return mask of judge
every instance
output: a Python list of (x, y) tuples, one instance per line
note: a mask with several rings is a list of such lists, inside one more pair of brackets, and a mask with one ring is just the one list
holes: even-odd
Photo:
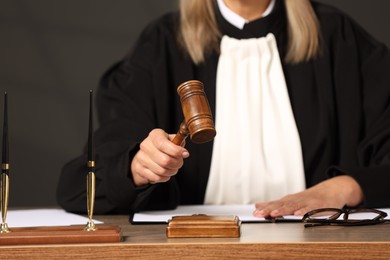
[[(180, 204), (256, 204), (254, 215), (260, 217), (275, 217), (289, 214), (302, 215), (310, 210), (326, 207), (386, 207), (390, 206), (390, 103), (390, 53), (387, 47), (375, 40), (348, 16), (333, 7), (308, 0), (180, 0), (180, 10), (163, 16), (146, 27), (131, 52), (108, 70), (102, 78), (97, 93), (98, 116), (100, 127), (95, 134), (96, 146), (96, 213), (110, 213), (173, 208)], [(190, 140), (183, 146), (174, 145), (171, 141), (183, 118), (180, 102), (175, 89), (182, 83), (193, 79), (202, 81), (214, 116), (217, 134), (213, 142), (194, 145)], [(82, 155), (64, 166), (57, 192), (59, 204), (68, 211), (85, 213), (85, 189), (86, 155)]]

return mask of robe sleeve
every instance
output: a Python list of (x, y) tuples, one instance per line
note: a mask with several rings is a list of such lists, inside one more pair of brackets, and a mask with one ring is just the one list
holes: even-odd
[[(390, 52), (388, 48), (374, 39), (363, 29), (353, 21), (345, 18), (342, 29), (344, 37), (340, 40), (345, 43), (335, 52), (335, 63), (340, 65), (334, 70), (345, 71), (349, 71), (356, 74), (353, 79), (347, 72), (342, 75), (336, 75), (336, 81), (341, 82), (345, 85), (349, 85), (359, 92), (359, 100), (348, 99), (348, 94), (351, 98), (351, 93), (343, 93), (337, 92), (344, 98), (339, 100), (337, 104), (340, 110), (340, 120), (348, 121), (346, 113), (340, 109), (347, 107), (341, 103), (355, 102), (359, 104), (359, 108), (348, 112), (350, 117), (362, 117), (361, 126), (354, 129), (349, 129), (349, 135), (356, 131), (359, 135), (360, 141), (356, 149), (357, 163), (355, 166), (351, 165), (339, 165), (331, 168), (330, 172), (333, 176), (342, 173), (347, 173), (356, 179), (362, 188), (364, 195), (364, 201), (363, 206), (368, 207), (381, 207), (390, 206), (390, 190), (389, 186), (390, 180)], [(358, 68), (354, 70), (355, 65)], [(352, 89), (347, 89), (347, 92)]]
[[(131, 177), (130, 168), (130, 163), (133, 157), (139, 149), (139, 144), (153, 128), (159, 127), (163, 128), (167, 126), (160, 122), (161, 115), (168, 114), (163, 111), (157, 111), (160, 106), (156, 100), (155, 89), (157, 76), (154, 69), (158, 63), (163, 63), (163, 49), (159, 43), (163, 42), (166, 36), (158, 26), (152, 24), (144, 30), (131, 53), (120, 62), (107, 71), (101, 80), (97, 93), (97, 113), (100, 126), (95, 133), (96, 188), (95, 205), (95, 213), (99, 214), (135, 211), (138, 208), (142, 208), (147, 203), (151, 193), (159, 187), (166, 187), (166, 190), (174, 191), (175, 181), (166, 184), (135, 187)], [(60, 178), (57, 190), (57, 200), (60, 206), (71, 212), (86, 212), (86, 188), (87, 158), (85, 154), (73, 160), (64, 166)], [(173, 198), (173, 205), (179, 204)], [(167, 102), (163, 96), (159, 98)], [(166, 93), (167, 97), (172, 93)]]

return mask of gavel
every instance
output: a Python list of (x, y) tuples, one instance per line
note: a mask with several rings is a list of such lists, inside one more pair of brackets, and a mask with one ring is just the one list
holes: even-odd
[(184, 119), (180, 126), (178, 131), (172, 142), (180, 146), (186, 138), (190, 135), (190, 139), (195, 143), (204, 143), (213, 140), (216, 134), (213, 119), (207, 98), (204, 91), (203, 83), (197, 80), (191, 80), (183, 83), (177, 88), (177, 92), (180, 98)]

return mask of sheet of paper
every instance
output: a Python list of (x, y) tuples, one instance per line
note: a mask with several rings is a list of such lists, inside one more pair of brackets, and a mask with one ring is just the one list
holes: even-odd
[[(254, 217), (252, 214), (256, 206), (252, 205), (198, 205), (180, 206), (174, 210), (158, 211), (147, 211), (141, 212), (134, 214), (132, 219), (132, 223), (167, 223), (173, 216), (188, 215), (200, 214), (215, 215), (235, 215), (239, 217), (242, 222), (273, 222), (267, 219)], [(371, 219), (373, 214), (369, 213), (356, 213), (350, 215), (349, 219)], [(278, 221), (300, 221), (303, 217), (293, 216), (285, 216), (281, 219), (276, 220)], [(390, 208), (380, 208), (379, 210), (386, 212), (389, 215), (385, 218), (390, 221)]]
[[(258, 218), (253, 216), (252, 214), (255, 208), (256, 207), (252, 204), (250, 205), (192, 205), (178, 206), (175, 210), (159, 211), (146, 211), (137, 213), (133, 215), (132, 222), (135, 223), (167, 223), (173, 216), (186, 215), (202, 214), (213, 215), (237, 215), (242, 222), (271, 222), (263, 218)], [(291, 216), (286, 216), (282, 219), (287, 220), (292, 220), (297, 221), (301, 220), (301, 217)]]
[[(27, 227), (50, 226), (58, 226), (81, 225), (86, 225), (88, 221), (88, 218), (75, 214), (66, 212), (65, 210), (59, 209), (31, 209), (27, 210), (8, 210), (6, 221), (9, 227)], [(99, 224), (103, 222), (94, 220), (95, 224)]]

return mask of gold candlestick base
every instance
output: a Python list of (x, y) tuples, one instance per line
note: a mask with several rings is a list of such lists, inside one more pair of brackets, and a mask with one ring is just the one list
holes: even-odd
[(96, 231), (97, 229), (94, 222), (92, 221), (94, 220), (89, 220), (87, 224), (84, 229), (86, 231)]
[(9, 233), (10, 231), (8, 227), (7, 223), (2, 223), (0, 226), (0, 233)]

